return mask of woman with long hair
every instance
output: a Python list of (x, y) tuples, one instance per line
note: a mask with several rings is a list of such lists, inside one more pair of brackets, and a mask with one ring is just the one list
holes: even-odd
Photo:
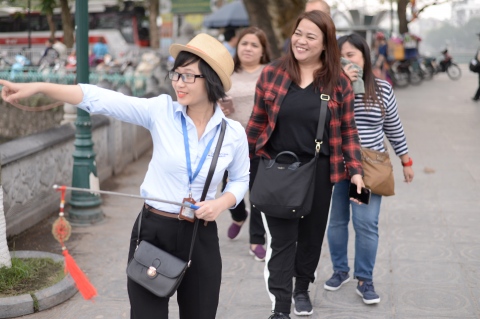
[[(247, 133), (251, 157), (257, 156), (273, 158), (282, 151), (293, 151), (302, 162), (309, 162), (315, 155), (315, 137), (319, 120), (321, 95), (329, 97), (323, 142), (317, 164), (313, 186), (315, 195), (311, 213), (302, 218), (286, 219), (269, 216), (261, 212), (268, 238), (265, 274), (267, 289), (272, 301), (272, 314), (270, 318), (277, 319), (289, 319), (293, 290), (294, 314), (299, 315), (311, 315), (313, 310), (308, 291), (309, 284), (315, 280), (315, 271), (319, 261), (324, 234), (327, 223), (333, 184), (348, 178), (359, 187), (363, 187), (360, 147), (353, 111), (354, 96), (349, 79), (342, 71), (340, 63), (340, 55), (336, 40), (334, 23), (328, 14), (316, 10), (299, 15), (292, 35), (288, 54), (278, 61), (268, 65), (263, 69), (256, 87), (255, 105), (247, 127)], [(293, 276), (296, 278), (294, 288), (292, 282)]]
[[(359, 205), (349, 200), (349, 180), (343, 180), (336, 184), (333, 193), (329, 225), (327, 234), (334, 274), (324, 285), (325, 290), (335, 291), (350, 280), (347, 254), (348, 232), (348, 226), (350, 219), (350, 206), (352, 212), (351, 217), (355, 233), (355, 249), (354, 276), (358, 281), (356, 292), (361, 296), (365, 304), (374, 304), (380, 302), (380, 297), (375, 291), (373, 283), (373, 274), (378, 244), (378, 222), (382, 196), (372, 192), (369, 205)], [(396, 154), (401, 160), (405, 182), (410, 183), (413, 179), (412, 160), (409, 156), (406, 140), (401, 121), (398, 115), (396, 99), (391, 86), (388, 82), (375, 77), (373, 73), (369, 47), (364, 39), (357, 33), (339, 38), (338, 43), (342, 57), (363, 69), (364, 93), (356, 94), (354, 108), (355, 118), (362, 146), (379, 151), (385, 151), (384, 136), (388, 139)], [(358, 78), (358, 69), (347, 66), (345, 71), (354, 83)]]
[[(269, 46), (265, 32), (257, 27), (250, 27), (239, 33), (234, 60), (234, 72), (231, 77), (232, 83), (232, 87), (228, 93), (228, 97), (219, 102), (226, 116), (229, 118), (239, 121), (245, 128), (252, 112), (254, 102), (255, 86), (261, 72), (266, 64), (270, 62), (270, 51)], [(249, 240), (250, 244), (249, 253), (258, 261), (264, 261), (266, 253), (264, 246), (265, 242), (265, 232), (260, 212), (250, 204)], [(230, 210), (233, 221), (227, 231), (227, 235), (231, 240), (237, 237), (248, 215), (244, 201), (241, 201), (237, 207)], [(258, 157), (251, 158), (250, 169), (250, 188), (251, 188), (258, 165)], [(227, 175), (224, 176), (226, 181)]]

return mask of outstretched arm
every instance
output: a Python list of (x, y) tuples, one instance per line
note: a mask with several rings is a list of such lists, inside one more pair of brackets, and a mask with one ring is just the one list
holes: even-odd
[(0, 80), (0, 85), (3, 86), (2, 93), (2, 99), (8, 102), (16, 102), (20, 99), (26, 98), (38, 93), (42, 93), (56, 100), (76, 105), (82, 102), (83, 96), (82, 89), (77, 85), (67, 85), (48, 83), (41, 82), (25, 83), (15, 83), (4, 80)]

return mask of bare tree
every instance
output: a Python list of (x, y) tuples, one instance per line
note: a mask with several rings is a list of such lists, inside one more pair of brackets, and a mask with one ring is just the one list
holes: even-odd
[(150, 0), (149, 3), (149, 17), (150, 35), (149, 33), (150, 41), (150, 47), (157, 49), (158, 49), (160, 45), (159, 41), (160, 37), (160, 31), (157, 25), (157, 21), (159, 10), (159, 4), (160, 0)]
[(55, 0), (41, 0), (40, 5), (41, 8), (41, 12), (45, 14), (47, 18), (47, 22), (49, 26), (50, 33), (50, 37), (53, 38), (55, 37), (55, 33), (56, 29), (55, 24), (53, 20), (53, 11), (54, 9), (57, 5)]
[[(422, 4), (418, 3), (414, 0), (395, 0), (397, 3), (397, 14), (399, 21), (399, 33), (402, 34), (409, 32), (408, 24), (413, 21), (426, 9), (431, 6), (440, 5), (445, 3), (452, 2), (452, 0), (430, 0), (428, 3), (422, 2)], [(412, 13), (412, 17), (409, 21), (407, 14), (407, 10), (410, 6)], [(385, 2), (385, 0), (381, 0), (381, 4)], [(417, 6), (420, 6), (420, 9), (417, 9)]]
[(73, 21), (68, 2), (68, 0), (60, 0), (61, 12), (62, 23), (63, 33), (63, 41), (65, 45), (69, 48), (72, 48), (74, 43), (74, 32)]

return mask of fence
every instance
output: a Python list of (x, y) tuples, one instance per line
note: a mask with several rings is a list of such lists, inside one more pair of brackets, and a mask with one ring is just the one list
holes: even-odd
[[(117, 90), (125, 94), (140, 97), (146, 93), (149, 78), (144, 76), (128, 76), (120, 74), (95, 73), (91, 72), (89, 76), (89, 82), (107, 88)], [(61, 70), (57, 72), (38, 72), (38, 68), (26, 67), (22, 71), (6, 70), (0, 71), (0, 79), (3, 79), (16, 82), (46, 82), (64, 84), (72, 84), (76, 83), (76, 73)]]

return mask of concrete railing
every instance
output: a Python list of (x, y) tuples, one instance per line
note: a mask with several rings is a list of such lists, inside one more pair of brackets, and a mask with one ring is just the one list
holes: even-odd
[[(72, 177), (75, 127), (71, 124), (66, 124), (52, 129), (25, 137), (16, 139), (0, 145), (0, 157), (4, 197), (3, 199), (7, 230), (7, 236), (18, 234), (34, 225), (59, 209), (59, 194), (51, 189), (54, 184), (71, 185)], [(127, 164), (135, 160), (152, 147), (150, 133), (144, 128), (99, 115), (93, 115), (92, 120), (92, 138), (96, 155), (96, 163), (98, 176), (101, 182), (123, 170)]]

